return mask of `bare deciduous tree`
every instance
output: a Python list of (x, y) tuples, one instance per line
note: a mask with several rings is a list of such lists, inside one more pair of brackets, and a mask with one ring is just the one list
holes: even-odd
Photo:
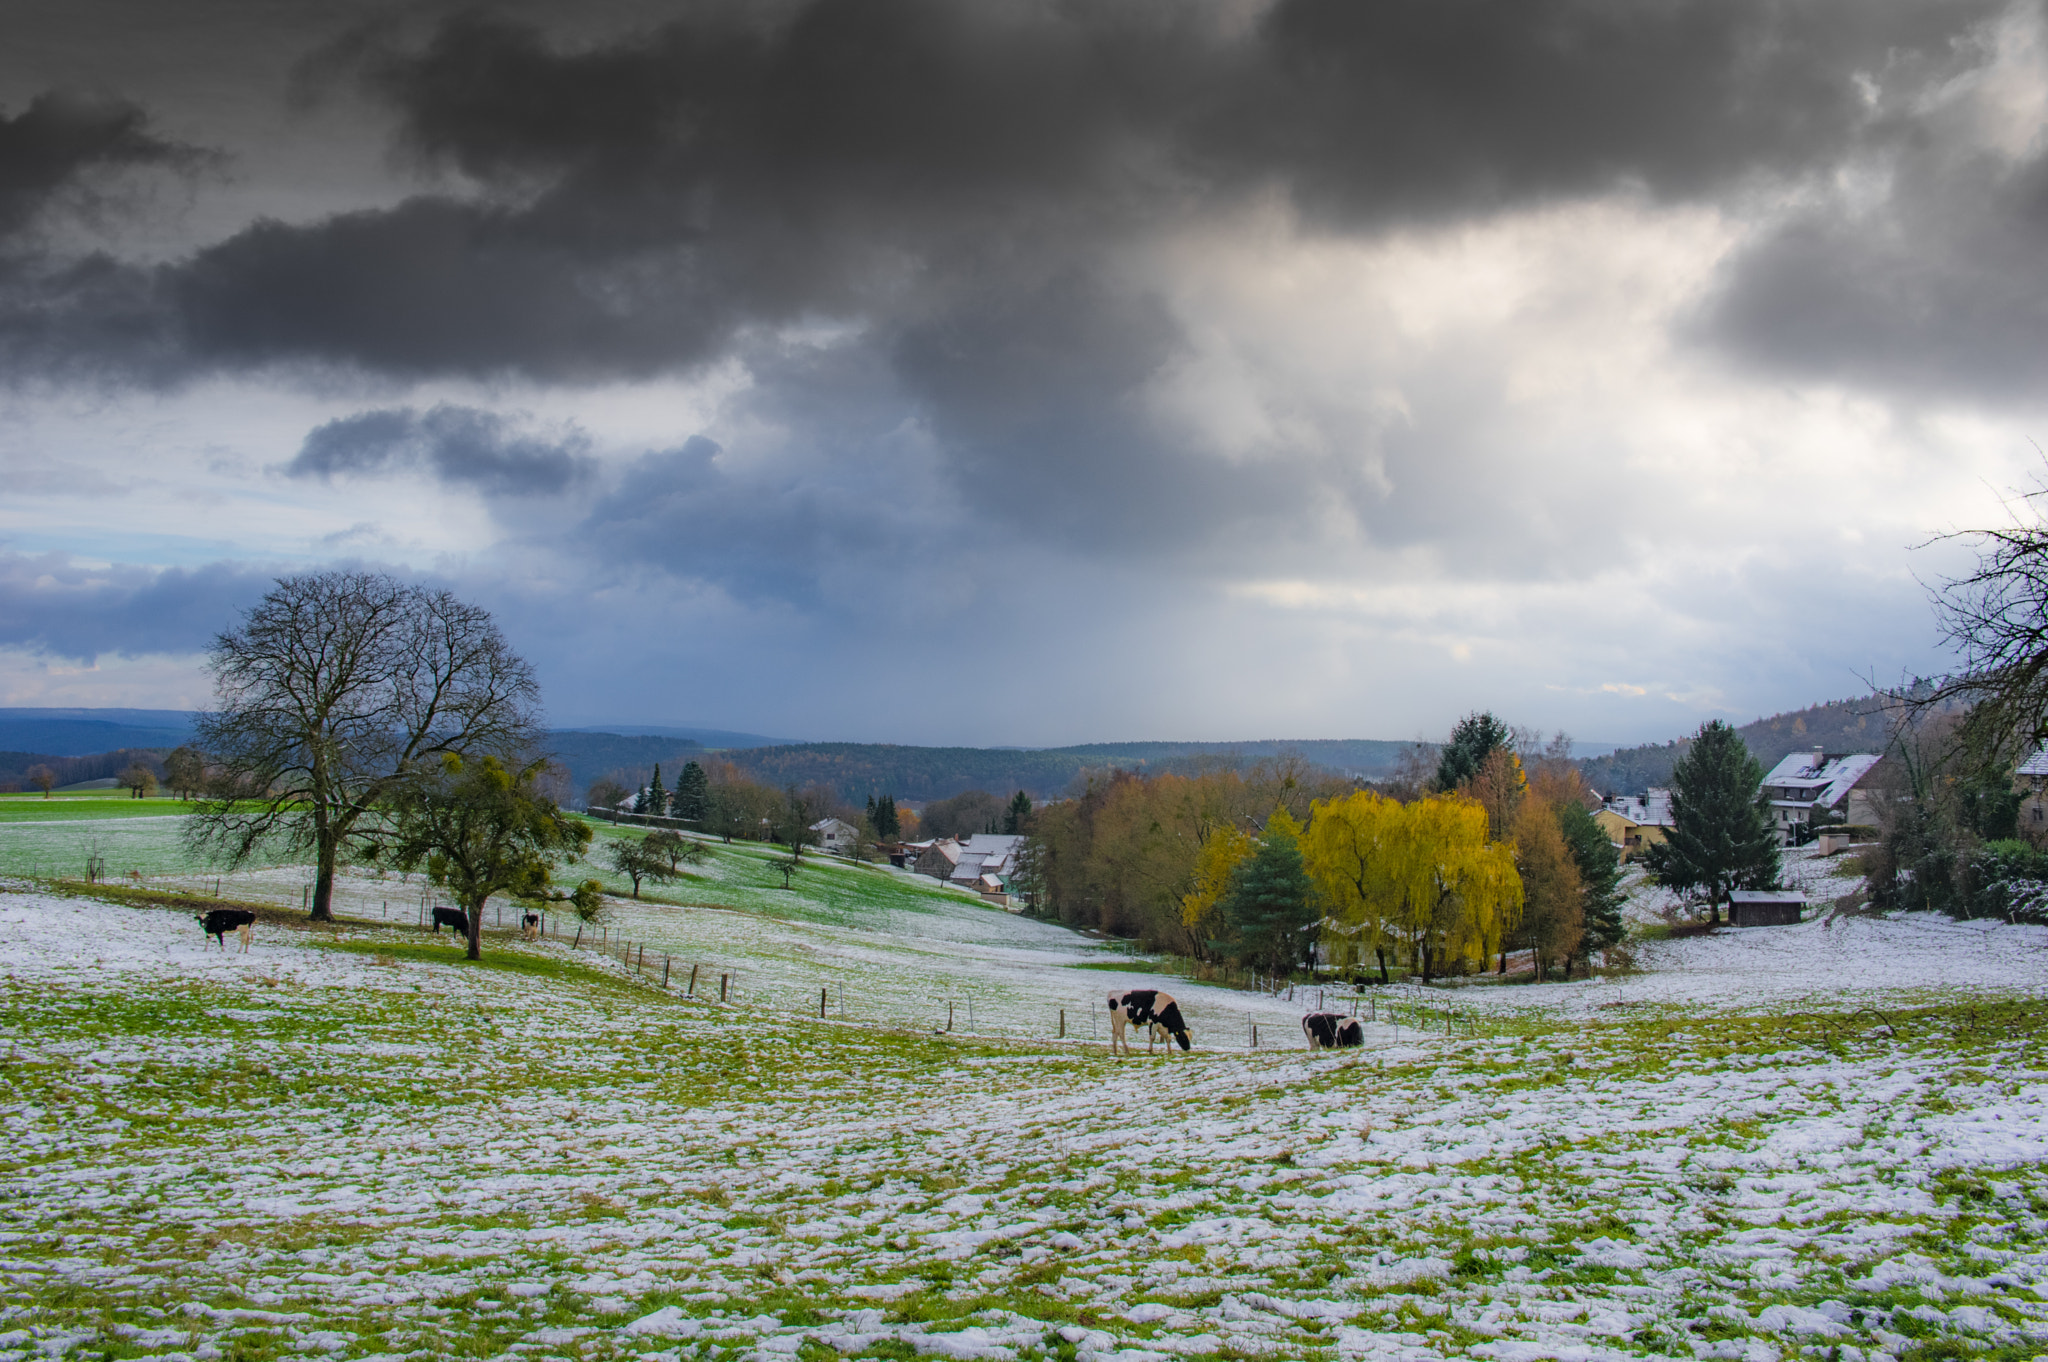
[(1920, 714), (1969, 706), (1957, 736), (1978, 765), (1999, 764), (2027, 754), (2048, 739), (2048, 514), (2043, 514), (2048, 482), (2008, 500), (2009, 524), (1996, 528), (1955, 532), (1939, 538), (1972, 541), (1979, 555), (1974, 571), (1941, 584), (1934, 601), (1941, 632), (1961, 661), (1960, 673), (1936, 685), (1919, 685), (1892, 696)]
[(218, 708), (197, 721), (197, 743), (220, 778), (187, 827), (193, 848), (235, 866), (265, 848), (313, 852), (316, 868), (311, 917), (331, 921), (334, 875), (345, 848), (374, 841), (376, 811), (441, 753), (518, 753), (536, 738), (538, 688), (528, 665), (512, 651), (487, 612), (450, 595), (379, 574), (331, 571), (281, 579), (235, 628), (216, 637), (209, 660)]
[(29, 768), (25, 774), (29, 783), (42, 791), (45, 799), (49, 798), (58, 778), (54, 769), (46, 764), (38, 764)]

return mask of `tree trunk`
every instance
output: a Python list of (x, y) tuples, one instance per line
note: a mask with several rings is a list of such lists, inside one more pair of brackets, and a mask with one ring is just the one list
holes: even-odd
[(1422, 979), (1425, 984), (1430, 982), (1432, 977), (1432, 967), (1435, 953), (1431, 944), (1425, 942), (1420, 950)]
[(480, 948), (482, 912), (489, 895), (487, 895), (480, 899), (470, 908), (468, 946), (466, 958), (471, 961), (480, 961)]
[(316, 877), (309, 920), (319, 922), (333, 921), (332, 896), (338, 850), (338, 838), (322, 837), (316, 845)]
[(1388, 963), (1384, 946), (1376, 946), (1375, 951), (1381, 976), (1381, 981), (1384, 986), (1390, 982)]

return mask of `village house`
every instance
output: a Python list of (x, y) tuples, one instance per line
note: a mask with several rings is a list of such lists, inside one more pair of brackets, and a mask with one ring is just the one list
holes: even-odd
[(844, 855), (852, 854), (858, 842), (859, 828), (832, 816), (811, 824), (809, 830), (817, 835), (817, 845), (828, 853)]
[(946, 838), (918, 844), (905, 844), (905, 862), (917, 872), (979, 893), (997, 903), (1008, 904), (1007, 884), (1024, 837), (1016, 835), (978, 833), (963, 839)]
[(1815, 828), (1830, 825), (1871, 825), (1878, 821), (1874, 795), (1861, 785), (1882, 760), (1875, 754), (1830, 755), (1818, 748), (1786, 755), (1764, 778), (1762, 788), (1783, 845), (1802, 844), (1811, 839)]
[(1593, 814), (1594, 820), (1620, 849), (1623, 860), (1631, 859), (1642, 852), (1645, 847), (1662, 842), (1673, 824), (1670, 791), (1664, 788), (1652, 788), (1642, 797), (1618, 796), (1607, 799)]
[(2018, 765), (2014, 778), (2014, 792), (2020, 796), (2018, 811), (2018, 829), (2022, 835), (2037, 843), (2048, 837), (2048, 744)]

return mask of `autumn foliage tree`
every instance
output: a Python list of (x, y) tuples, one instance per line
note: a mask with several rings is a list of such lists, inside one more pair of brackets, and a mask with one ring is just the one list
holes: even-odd
[(1385, 980), (1389, 952), (1406, 955), (1427, 979), (1455, 965), (1485, 958), (1517, 920), (1524, 896), (1511, 847), (1490, 838), (1486, 808), (1468, 796), (1439, 793), (1404, 805), (1367, 790), (1316, 804), (1306, 837), (1308, 864), (1330, 916), (1361, 949), (1373, 949)]
[(1554, 806), (1540, 799), (1528, 799), (1517, 810), (1513, 826), (1515, 857), (1524, 892), (1523, 930), (1534, 957), (1536, 982), (1545, 979), (1551, 966), (1569, 959), (1578, 950), (1584, 929), (1583, 883), (1574, 857), (1562, 833)]

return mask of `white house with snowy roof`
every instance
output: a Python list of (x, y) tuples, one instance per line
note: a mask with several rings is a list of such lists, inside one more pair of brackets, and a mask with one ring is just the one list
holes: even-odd
[(1882, 759), (1876, 754), (1829, 754), (1818, 748), (1786, 755), (1764, 778), (1761, 787), (1784, 845), (1806, 841), (1812, 828), (1832, 824), (1871, 824), (1877, 820), (1875, 801), (1863, 784)]
[(2020, 831), (2037, 841), (2048, 835), (2048, 744), (2044, 746), (2016, 767), (2014, 787), (2020, 798), (2018, 813)]
[(853, 825), (835, 817), (829, 817), (810, 824), (810, 830), (817, 835), (817, 843), (824, 851), (834, 854), (851, 854), (858, 844), (859, 830)]

